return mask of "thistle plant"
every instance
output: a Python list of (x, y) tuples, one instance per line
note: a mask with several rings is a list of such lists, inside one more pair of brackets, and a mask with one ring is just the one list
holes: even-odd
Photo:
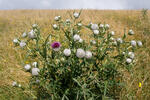
[[(134, 35), (134, 32), (130, 29), (127, 34), (126, 31), (122, 37), (115, 38), (115, 32), (111, 30), (110, 25), (101, 23), (91, 23), (87, 25), (83, 24), (81, 20), (79, 19), (81, 12), (74, 12), (70, 17), (70, 19), (65, 19), (65, 22), (59, 15), (54, 18), (55, 22), (52, 26), (54, 32), (63, 34), (63, 38), (59, 38), (60, 41), (56, 40), (55, 34), (50, 34), (45, 38), (41, 35), (39, 26), (36, 24), (32, 25), (32, 30), (28, 33), (23, 33), (21, 38), (13, 39), (15, 46), (20, 46), (25, 52), (24, 60), (32, 63), (23, 63), (25, 71), (32, 74), (30, 82), (31, 89), (37, 91), (37, 99), (60, 100), (100, 100), (106, 97), (111, 98), (115, 100), (119, 93), (115, 92), (122, 88), (121, 84), (122, 74), (120, 70), (126, 70), (130, 71), (135, 65), (137, 60), (134, 53), (138, 48), (142, 46), (142, 42), (133, 40), (131, 41), (126, 41), (128, 36)], [(83, 37), (82, 36), (82, 30), (87, 30), (91, 32), (90, 37), (90, 41)]]

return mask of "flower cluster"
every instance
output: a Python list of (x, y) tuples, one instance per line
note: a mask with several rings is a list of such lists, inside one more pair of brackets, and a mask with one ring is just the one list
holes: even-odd
[[(13, 40), (14, 45), (19, 46), (22, 48), (26, 46), (27, 53), (25, 59), (31, 62), (34, 61), (38, 61), (36, 62), (24, 64), (24, 68), (27, 72), (31, 72), (32, 76), (30, 82), (37, 86), (42, 91), (36, 90), (41, 95), (37, 96), (44, 99), (73, 99), (71, 98), (86, 100), (90, 99), (94, 100), (96, 99), (101, 100), (104, 94), (113, 98), (116, 94), (112, 94), (112, 90), (116, 89), (120, 81), (121, 77), (119, 69), (128, 69), (135, 65), (136, 61), (135, 52), (136, 48), (142, 47), (142, 42), (134, 40), (128, 41), (126, 39), (127, 36), (134, 35), (133, 29), (126, 32), (129, 34), (124, 33), (123, 37), (117, 37), (115, 34), (116, 31), (112, 31), (109, 24), (95, 23), (90, 23), (89, 25), (85, 25), (79, 19), (81, 12), (74, 12), (71, 20), (66, 18), (64, 22), (60, 15), (54, 18), (55, 22), (52, 26), (57, 35), (58, 32), (64, 33), (64, 39), (61, 35), (59, 38), (52, 34), (49, 34), (45, 39), (40, 35), (40, 31), (37, 24), (33, 24), (31, 30), (28, 34), (25, 31), (22, 35), (20, 40), (19, 38)], [(90, 42), (85, 38), (83, 38), (81, 32), (83, 32), (82, 29), (85, 29), (91, 32), (90, 38)], [(55, 41), (51, 41), (53, 37)]]

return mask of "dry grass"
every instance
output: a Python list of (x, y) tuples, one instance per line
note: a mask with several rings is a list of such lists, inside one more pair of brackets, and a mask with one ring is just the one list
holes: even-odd
[[(32, 24), (37, 23), (41, 28), (42, 35), (43, 34), (47, 34), (51, 32), (51, 23), (55, 23), (53, 21), (54, 16), (59, 15), (63, 17), (64, 18), (69, 18), (69, 13), (70, 13), (74, 12), (70, 10), (13, 10), (11, 11), (0, 11), (0, 96), (1, 100), (9, 100), (7, 99), (18, 100), (26, 99), (30, 96), (30, 91), (25, 91), (17, 88), (17, 89), (11, 86), (11, 85), (14, 80), (22, 84), (24, 88), (28, 90), (28, 86), (29, 78), (30, 75), (22, 70), (23, 68), (21, 65), (21, 60), (23, 56), (17, 49), (13, 48), (12, 40), (16, 37), (17, 37), (25, 31), (29, 31), (29, 28), (30, 30)], [(126, 82), (125, 89), (121, 92), (120, 96), (120, 100), (148, 100), (150, 97), (150, 78), (149, 80), (150, 75), (149, 70), (150, 72), (150, 45), (149, 47), (150, 40), (149, 39), (150, 35), (146, 35), (140, 34), (145, 30), (141, 28), (140, 30), (139, 30), (136, 24), (138, 24), (136, 22), (141, 19), (141, 11), (136, 10), (136, 11), (129, 10), (127, 11), (99, 10), (83, 10), (81, 17), (82, 18), (84, 23), (89, 23), (90, 21), (95, 22), (99, 22), (106, 23), (110, 24), (113, 30), (116, 31), (117, 36), (121, 36), (124, 32), (124, 28), (129, 29), (130, 27), (134, 29), (136, 34), (132, 37), (130, 38), (135, 39), (141, 39), (144, 43), (144, 48), (139, 50), (138, 53), (139, 58), (138, 64), (133, 70), (131, 74), (132, 75), (124, 75), (124, 81)], [(140, 89), (138, 85), (140, 81), (142, 83), (142, 87)], [(150, 12), (148, 10), (148, 16), (150, 16)], [(145, 26), (145, 23), (141, 24)], [(149, 25), (150, 27), (150, 22)]]

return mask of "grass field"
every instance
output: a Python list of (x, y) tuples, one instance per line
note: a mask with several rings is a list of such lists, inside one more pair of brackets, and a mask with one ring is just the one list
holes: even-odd
[[(35, 91), (30, 91), (28, 83), (30, 74), (27, 73), (23, 71), (23, 66), (21, 66), (21, 60), (23, 56), (13, 45), (12, 40), (17, 37), (25, 31), (29, 31), (31, 29), (31, 25), (35, 23), (37, 23), (41, 28), (41, 32), (46, 35), (47, 34), (51, 32), (51, 24), (55, 22), (53, 20), (55, 16), (59, 15), (63, 17), (64, 18), (69, 18), (69, 13), (71, 13), (74, 11), (70, 10), (11, 10), (6, 11), (0, 11), (0, 100), (28, 100), (33, 99), (34, 94), (33, 92)], [(102, 22), (103, 23), (108, 23), (115, 32), (116, 30), (116, 35), (119, 36), (123, 35), (124, 31), (124, 29), (128, 29), (132, 28), (135, 32), (135, 35), (130, 38), (133, 39), (142, 40), (143, 44), (143, 48), (137, 51), (138, 63), (133, 69), (131, 73), (132, 74), (125, 73), (124, 76), (123, 80), (125, 81), (125, 89), (123, 89), (120, 93), (120, 100), (149, 100), (150, 96), (150, 38), (150, 10), (145, 13), (140, 10), (115, 10), (117, 11), (111, 10), (83, 10), (81, 15), (81, 19), (83, 19), (83, 23), (88, 23), (92, 21), (94, 23)], [(12, 87), (12, 82), (14, 81), (18, 81), (17, 82), (21, 83), (23, 89)], [(139, 83), (141, 83), (141, 87), (139, 87)]]

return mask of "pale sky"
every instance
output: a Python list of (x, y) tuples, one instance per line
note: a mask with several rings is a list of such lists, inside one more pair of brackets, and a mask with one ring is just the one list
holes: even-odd
[(80, 9), (84, 8), (91, 9), (141, 9), (145, 8), (146, 9), (150, 9), (150, 0), (0, 0), (0, 9)]

